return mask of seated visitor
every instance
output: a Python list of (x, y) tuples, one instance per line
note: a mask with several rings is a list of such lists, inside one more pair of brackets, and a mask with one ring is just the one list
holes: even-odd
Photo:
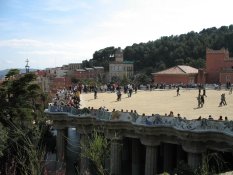
[(222, 116), (220, 116), (218, 120), (223, 120)]
[(213, 120), (213, 118), (210, 114), (208, 118), (209, 120)]
[(169, 115), (167, 116), (171, 117), (174, 117), (173, 111), (170, 111)]

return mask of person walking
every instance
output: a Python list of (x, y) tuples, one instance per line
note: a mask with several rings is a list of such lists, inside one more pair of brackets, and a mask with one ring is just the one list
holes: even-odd
[(227, 105), (225, 95), (225, 93), (221, 94), (221, 100), (219, 106), (226, 105)]

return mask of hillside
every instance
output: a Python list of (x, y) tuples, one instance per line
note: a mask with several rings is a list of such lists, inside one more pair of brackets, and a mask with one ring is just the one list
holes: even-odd
[[(230, 53), (233, 53), (233, 25), (228, 26), (223, 26), (219, 28), (214, 27), (205, 29), (199, 32), (190, 31), (186, 34), (182, 34), (177, 36), (165, 36), (158, 39), (154, 41), (149, 41), (146, 43), (133, 44), (132, 46), (127, 46), (124, 50), (124, 60), (134, 61), (134, 65), (135, 71), (139, 72), (143, 71), (149, 74), (152, 72), (157, 71), (173, 66), (180, 64), (184, 64), (192, 66), (196, 68), (205, 67), (205, 56), (206, 48), (216, 49), (220, 49), (224, 47), (229, 49)], [(93, 58), (90, 60), (83, 61), (83, 65), (87, 67), (92, 66), (104, 66), (106, 71), (108, 68), (109, 62), (114, 60), (113, 54), (117, 48), (111, 47), (106, 47), (108, 48), (101, 49), (97, 51), (93, 54)]]

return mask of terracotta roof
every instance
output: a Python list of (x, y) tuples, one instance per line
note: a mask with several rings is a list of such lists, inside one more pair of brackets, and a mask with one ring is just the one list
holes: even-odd
[(198, 73), (198, 69), (188, 66), (184, 65), (177, 65), (179, 66), (175, 66), (164, 70), (159, 72), (153, 73), (151, 74), (196, 74)]

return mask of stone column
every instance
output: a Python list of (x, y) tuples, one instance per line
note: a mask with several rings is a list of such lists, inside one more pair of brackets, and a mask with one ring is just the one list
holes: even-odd
[(132, 175), (140, 175), (140, 144), (139, 140), (136, 139), (132, 139)]
[(202, 154), (200, 153), (193, 153), (189, 152), (188, 155), (188, 164), (191, 168), (195, 169), (199, 168), (202, 164)]
[(186, 154), (185, 153), (181, 146), (182, 145), (177, 145), (176, 154), (176, 167), (178, 167), (178, 166), (181, 161), (185, 161)]
[(89, 161), (85, 156), (84, 152), (84, 148), (82, 147), (86, 147), (86, 146), (88, 143), (88, 135), (84, 134), (80, 134), (80, 139), (81, 155), (80, 168), (80, 172), (81, 174), (85, 174), (86, 172), (90, 172), (89, 165)]
[(132, 158), (131, 153), (131, 140), (128, 138), (124, 138), (122, 141), (123, 144), (121, 145), (123, 146), (122, 149), (122, 168), (124, 171), (123, 173), (128, 175), (131, 174), (131, 156)]
[(157, 146), (151, 146), (147, 145), (146, 148), (146, 153), (145, 168), (145, 175), (156, 175), (157, 173)]
[(121, 170), (122, 164), (121, 166), (122, 158), (122, 140), (118, 139), (113, 139), (111, 142), (111, 148), (110, 169), (111, 175), (121, 175), (122, 173), (122, 168)]
[(155, 137), (150, 137), (146, 138), (142, 138), (140, 139), (142, 144), (146, 145), (146, 150), (145, 167), (145, 175), (156, 175), (157, 173), (157, 164), (158, 150), (158, 146), (160, 143), (160, 141)]
[(175, 148), (174, 150), (175, 145), (167, 143), (164, 143), (163, 146), (164, 149), (163, 154), (164, 159), (162, 160), (164, 160), (163, 163), (163, 168), (164, 172), (169, 172), (167, 173), (172, 174), (173, 168), (174, 170), (175, 162)]
[(196, 169), (201, 166), (202, 166), (202, 155), (206, 150), (205, 144), (198, 142), (187, 142), (182, 144), (183, 149), (188, 153), (188, 164), (191, 168)]
[(65, 156), (65, 140), (64, 136), (65, 134), (65, 130), (63, 129), (57, 129), (56, 144), (57, 160), (58, 161), (62, 162), (63, 160), (64, 162)]

